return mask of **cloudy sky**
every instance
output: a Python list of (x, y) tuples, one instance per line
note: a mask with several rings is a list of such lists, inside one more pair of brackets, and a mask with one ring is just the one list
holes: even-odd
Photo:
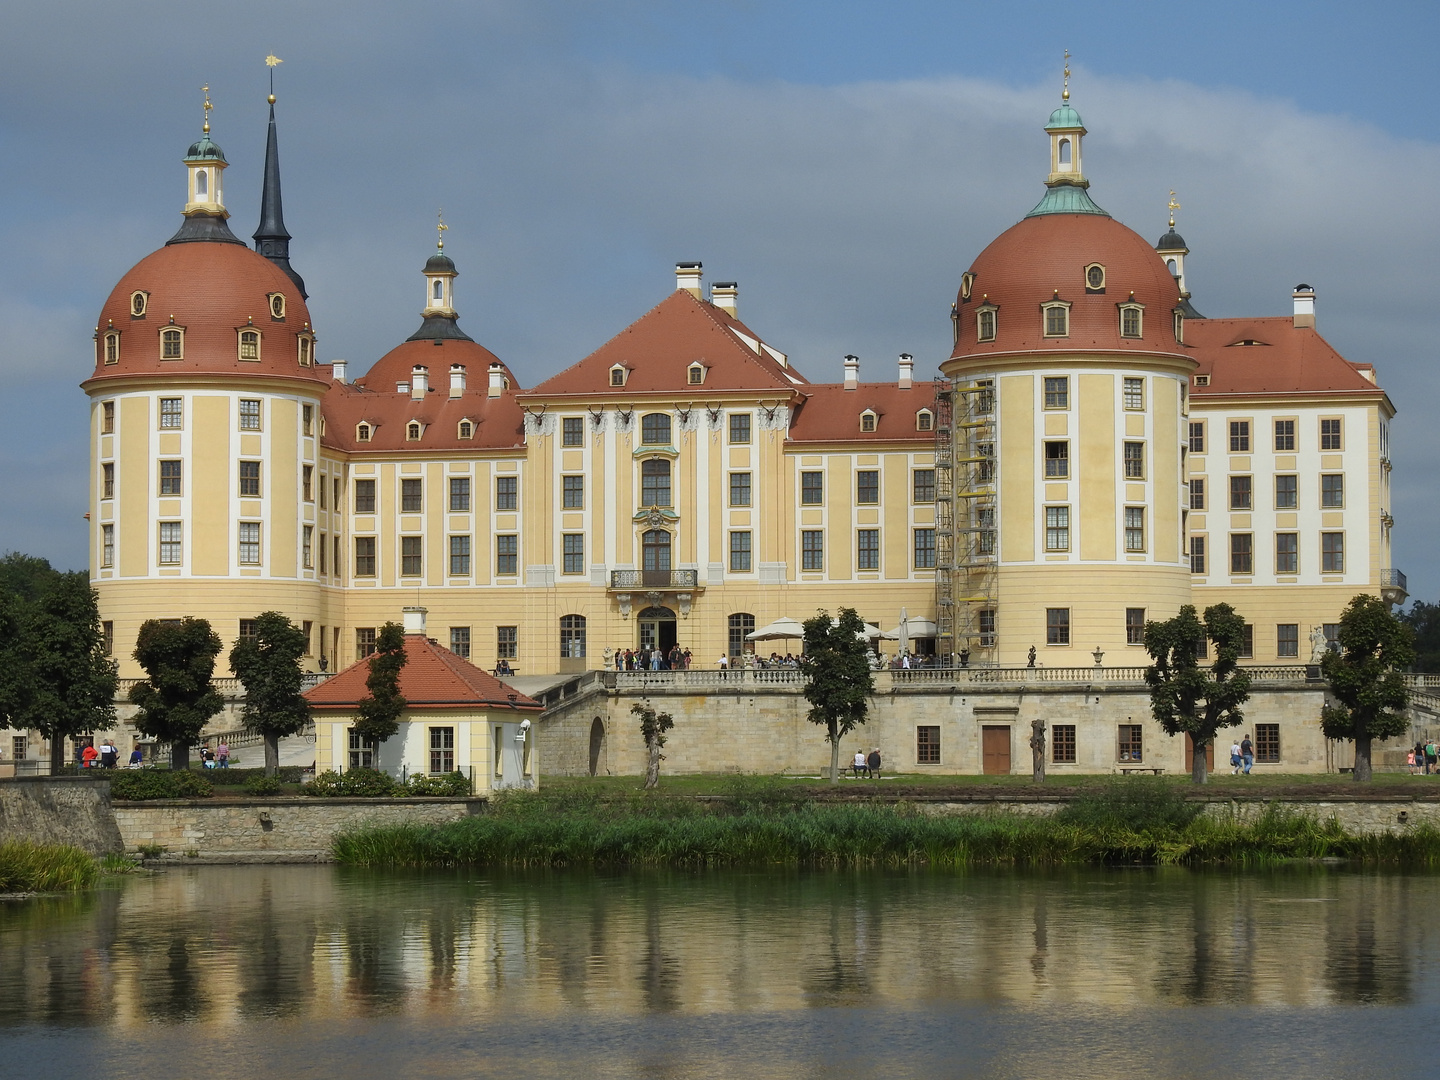
[(85, 565), (86, 398), (76, 386), (91, 370), (94, 320), (114, 281), (177, 228), (185, 183), (180, 157), (200, 129), (200, 85), (211, 85), (213, 134), (231, 161), (225, 191), (237, 235), (254, 231), (265, 133), (266, 53), (275, 52), (286, 216), (325, 359), (348, 358), (356, 374), (418, 326), (422, 263), (433, 248), (435, 208), (445, 208), (463, 326), (532, 384), (590, 352), (672, 290), (675, 261), (701, 259), (708, 279), (738, 279), (742, 316), (815, 379), (838, 379), (844, 352), (862, 357), (862, 378), (893, 376), (896, 353), (910, 351), (928, 376), (949, 345), (948, 311), (962, 272), (981, 248), (1039, 200), (1048, 157), (1042, 124), (1058, 98), (1062, 50), (1073, 52), (1073, 101), (1087, 121), (1086, 167), (1096, 202), (1152, 240), (1164, 231), (1168, 190), (1178, 190), (1194, 303), (1208, 316), (1287, 314), (1295, 282), (1317, 287), (1319, 328), (1348, 358), (1374, 362), (1396, 405), (1396, 561), (1419, 599), (1440, 600), (1439, 514), (1428, 463), (1440, 455), (1434, 327), (1439, 281), (1434, 53), (1440, 5), (1338, 4), (889, 1), (473, 0), (207, 3), (8, 0), (0, 131), (0, 549), (44, 555), (63, 568)]

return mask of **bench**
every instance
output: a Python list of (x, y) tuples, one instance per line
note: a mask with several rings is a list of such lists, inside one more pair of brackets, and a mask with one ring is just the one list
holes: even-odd
[(1163, 775), (1165, 771), (1164, 767), (1121, 766), (1118, 771), (1125, 775), (1133, 773), (1149, 773), (1158, 776)]

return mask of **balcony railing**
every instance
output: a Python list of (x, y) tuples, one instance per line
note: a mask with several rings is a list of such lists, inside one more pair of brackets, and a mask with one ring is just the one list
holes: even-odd
[(648, 589), (671, 590), (694, 589), (698, 583), (698, 571), (693, 569), (681, 570), (617, 570), (611, 572), (610, 588), (618, 590), (623, 589)]
[(1380, 586), (1385, 587), (1395, 587), (1408, 593), (1406, 575), (1400, 570), (1392, 568), (1380, 570)]

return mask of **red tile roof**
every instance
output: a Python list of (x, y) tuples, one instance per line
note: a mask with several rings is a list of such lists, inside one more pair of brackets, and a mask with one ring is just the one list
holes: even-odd
[[(326, 420), (324, 445), (349, 453), (412, 451), (419, 452), (503, 450), (524, 448), (523, 415), (513, 389), (491, 399), (483, 380), (479, 389), (466, 389), (459, 398), (449, 398), (448, 385), (432, 386), (423, 401), (412, 400), (409, 394), (398, 394), (392, 384), (387, 392), (383, 386), (372, 392), (360, 385), (333, 383), (321, 406)], [(406, 440), (407, 427), (413, 419), (423, 424), (419, 441)], [(363, 420), (371, 426), (371, 440), (362, 443), (356, 439), (356, 429)], [(472, 436), (469, 440), (459, 438), (459, 425), (463, 419), (472, 422)]]
[(500, 363), (511, 387), (518, 387), (518, 382), (499, 358), (476, 342), (459, 338), (405, 341), (377, 360), (365, 374), (353, 380), (358, 384), (380, 392), (393, 391), (398, 382), (410, 383), (414, 366), (425, 366), (428, 370), (430, 386), (443, 389), (448, 388), (450, 367), (457, 364), (466, 366), (467, 386), (482, 388), (488, 386), (488, 372), (491, 364)]
[[(855, 390), (845, 390), (843, 384), (810, 384), (803, 389), (804, 400), (797, 408), (790, 427), (789, 438), (790, 443), (885, 442), (908, 440), (933, 443), (934, 431), (917, 430), (917, 413), (924, 408), (934, 411), (934, 388), (929, 382), (915, 382), (910, 389), (901, 389), (896, 383), (861, 383)], [(861, 431), (861, 414), (869, 408), (877, 414), (876, 430), (872, 432)]]
[(1197, 361), (1196, 375), (1209, 376), (1209, 385), (1195, 385), (1192, 390), (1194, 398), (1223, 394), (1304, 393), (1384, 393), (1364, 372), (1375, 373), (1370, 365), (1347, 361), (1314, 328), (1295, 328), (1292, 317), (1266, 317), (1262, 318), (1188, 320), (1185, 325), (1185, 350)]
[[(491, 675), (420, 634), (406, 634), (405, 639), (406, 664), (400, 670), (399, 690), (411, 707), (472, 709), (478, 706), (536, 712), (544, 708), (532, 698), (514, 691)], [(368, 659), (359, 661), (304, 693), (313, 708), (328, 710), (351, 710), (369, 693), (365, 683), (371, 670)]]

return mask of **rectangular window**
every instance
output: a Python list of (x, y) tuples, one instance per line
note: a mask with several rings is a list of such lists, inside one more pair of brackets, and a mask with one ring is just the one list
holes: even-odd
[(994, 444), (982, 442), (976, 445), (977, 456), (983, 459), (976, 464), (977, 474), (977, 479), (980, 484), (989, 484), (993, 482), (994, 474)]
[(322, 475), (318, 486), (319, 500), (319, 507), (323, 510), (327, 509), (327, 493), (328, 485), (326, 477)]
[(1229, 510), (1251, 510), (1253, 506), (1252, 477), (1248, 476), (1230, 476), (1229, 481)]
[(1145, 479), (1144, 443), (1138, 442), (1125, 442), (1123, 447), (1124, 461), (1124, 474), (1126, 479)]
[(1052, 506), (1045, 508), (1046, 524), (1046, 550), (1053, 552), (1069, 551), (1069, 506)]
[(1045, 377), (1044, 382), (1044, 408), (1049, 409), (1068, 409), (1068, 377)]
[(240, 461), (238, 465), (238, 494), (243, 497), (259, 497), (261, 493), (261, 461)]
[(429, 732), (429, 772), (433, 775), (449, 773), (455, 771), (455, 740), (453, 727), (430, 727)]
[(19, 736), (12, 736), (12, 759), (17, 761), (26, 760), (28, 751), (28, 736), (21, 735)]
[(875, 470), (859, 470), (856, 475), (857, 481), (857, 504), (868, 505), (879, 504), (879, 472)]
[(940, 764), (941, 760), (940, 749), (940, 726), (916, 726), (916, 764)]
[(1190, 541), (1190, 558), (1192, 574), (1204, 575), (1206, 571), (1206, 540), (1204, 536), (1191, 536)]
[(113, 434), (115, 427), (115, 407), (113, 401), (104, 401), (101, 407), (101, 434)]
[(337, 513), (341, 511), (342, 507), (342, 480), (337, 476), (333, 481), (333, 508)]
[(333, 537), (333, 558), (332, 571), (333, 575), (338, 577), (342, 575), (342, 538), (338, 535)]
[(304, 639), (304, 651), (303, 655), (308, 656), (313, 655), (312, 649), (313, 635), (313, 623), (307, 620), (302, 622), (302, 631)]
[(1048, 608), (1046, 612), (1047, 624), (1047, 645), (1070, 645), (1070, 608)]
[(1256, 763), (1279, 763), (1281, 759), (1280, 754), (1279, 724), (1262, 724), (1255, 726), (1254, 755)]
[(1321, 478), (1322, 483), (1321, 498), (1321, 508), (1331, 509), (1344, 508), (1344, 476), (1340, 474), (1324, 474)]
[(471, 537), (467, 535), (454, 535), (449, 538), (449, 572), (451, 576), (462, 577), (471, 574)]
[(1201, 421), (1191, 421), (1188, 425), (1189, 432), (1188, 445), (1189, 452), (1193, 454), (1205, 454), (1205, 423)]
[(1254, 654), (1254, 624), (1244, 623), (1242, 633), (1242, 641), (1239, 654), (1240, 658), (1253, 658)]
[[(1128, 410), (1144, 410), (1144, 382), (1142, 378), (1125, 377), (1123, 381), (1123, 407)], [(1136, 320), (1138, 324), (1138, 312), (1135, 312)], [(1129, 336), (1138, 336), (1138, 325), (1137, 326), (1137, 333)]]
[[(349, 768), (354, 769), (363, 768), (370, 769), (374, 768), (375, 746), (374, 740), (365, 738), (351, 729), (348, 739), (348, 748)], [(372, 642), (371, 651), (374, 651)]]
[(584, 417), (564, 417), (562, 421), (562, 445), (568, 447), (578, 447), (583, 445), (584, 423)]
[(751, 414), (730, 414), (729, 419), (729, 443), (734, 444), (748, 444), (751, 440)]
[(823, 532), (818, 530), (805, 530), (801, 532), (802, 556), (801, 570), (823, 570), (824, 551)]
[(730, 570), (734, 572), (749, 572), (752, 568), (752, 534), (748, 531), (731, 531), (730, 536)]
[(819, 472), (801, 472), (801, 505), (823, 505), (823, 494), (824, 490), (823, 473)]
[(747, 472), (730, 473), (729, 488), (729, 504), (733, 507), (747, 507), (751, 505), (751, 474)]
[(995, 507), (977, 507), (976, 512), (976, 524), (979, 531), (976, 544), (977, 553), (982, 556), (995, 556)]
[(114, 496), (114, 463), (104, 463), (102, 466), (102, 472), (101, 499), (112, 499)]
[(314, 409), (313, 405), (306, 404), (302, 406), (302, 435), (309, 436), (313, 434), (313, 421)]
[(516, 575), (518, 571), (518, 536), (511, 534), (496, 535), (496, 574), (501, 575)]
[(356, 514), (371, 514), (375, 512), (376, 508), (375, 481), (371, 479), (356, 479), (355, 484), (354, 509)]
[(423, 511), (423, 479), (401, 479), (401, 510), (405, 513), (418, 513)]
[(562, 574), (584, 574), (584, 534), (562, 534)]
[(1232, 534), (1230, 538), (1230, 571), (1232, 575), (1250, 575), (1253, 571), (1252, 542), (1252, 534)]
[[(376, 577), (376, 537), (356, 537), (355, 542), (355, 577)], [(339, 570), (338, 564), (336, 570), (337, 574)]]
[(313, 569), (313, 536), (314, 530), (312, 526), (306, 525), (302, 529), (302, 568)]
[(102, 567), (114, 567), (114, 526), (110, 524), (101, 526), (101, 563)]
[(1121, 337), (1136, 338), (1141, 337), (1141, 317), (1142, 313), (1139, 307), (1127, 306), (1121, 309)]
[(565, 658), (584, 658), (586, 654), (586, 618), (578, 615), (565, 615), (560, 620), (560, 657)]
[(1250, 453), (1250, 421), (1231, 421), (1229, 425), (1229, 448), (1231, 453)]
[(1189, 506), (1191, 510), (1202, 511), (1206, 510), (1205, 495), (1205, 478), (1192, 478), (1189, 482)]
[(496, 659), (514, 660), (518, 658), (518, 626), (497, 626), (496, 651)]
[(1321, 533), (1322, 543), (1322, 573), (1344, 573), (1344, 534), (1337, 532)]
[(878, 529), (862, 529), (857, 531), (857, 568), (861, 570), (879, 569), (880, 561), (880, 534)]
[(159, 464), (160, 471), (159, 480), (159, 495), (179, 496), (183, 494), (182, 487), (182, 460), (162, 460)]
[(1277, 510), (1298, 508), (1298, 478), (1294, 475), (1276, 475), (1275, 480), (1275, 506)]
[(1054, 305), (1044, 308), (1044, 315), (1045, 337), (1061, 337), (1068, 336), (1068, 309), (1060, 305)]
[(239, 403), (239, 426), (241, 430), (261, 430), (261, 402), (256, 399), (241, 399)]
[(1122, 762), (1137, 762), (1143, 760), (1143, 729), (1142, 725), (1127, 724), (1118, 726), (1118, 760)]
[(320, 535), (318, 548), (319, 562), (318, 570), (321, 575), (327, 575), (327, 536), (323, 531)]
[(1274, 448), (1276, 452), (1295, 451), (1295, 422), (1292, 418), (1274, 421)]
[(1299, 624), (1277, 624), (1277, 642), (1276, 651), (1277, 657), (1286, 658), (1299, 657)]
[(160, 419), (159, 426), (163, 429), (179, 429), (183, 427), (183, 398), (161, 398), (160, 403)]
[(1128, 645), (1143, 645), (1145, 622), (1145, 608), (1126, 608), (1125, 615), (1126, 639)]
[(1145, 512), (1143, 507), (1126, 507), (1124, 512), (1125, 546), (1127, 552), (1142, 552), (1146, 550), (1145, 531)]
[(450, 652), (464, 659), (470, 659), (471, 653), (471, 631), (469, 627), (450, 627)]
[(728, 640), (728, 656), (732, 658), (743, 656), (746, 650), (746, 636), (755, 631), (755, 619), (752, 613), (736, 613), (730, 615), (727, 620)]
[(259, 522), (240, 522), (238, 526), (238, 563), (246, 565), (259, 565), (261, 561), (261, 526)]
[(1069, 472), (1068, 441), (1046, 441), (1044, 445), (1045, 461), (1045, 477), (1050, 478), (1068, 478)]
[(307, 465), (302, 465), (302, 492), (303, 500), (307, 502), (313, 501), (313, 466)]
[(1332, 419), (1321, 419), (1320, 424), (1320, 447), (1321, 451), (1330, 450), (1338, 451), (1343, 449), (1342, 430), (1342, 421), (1338, 418)]
[(500, 510), (515, 510), (518, 506), (518, 477), (496, 477), (496, 496), (495, 509)]
[(468, 512), (471, 508), (471, 481), (469, 477), (450, 477), (449, 482), (449, 509), (453, 512)]
[(1076, 763), (1076, 726), (1072, 724), (1057, 724), (1052, 726), (1052, 763)]
[(1298, 574), (1298, 533), (1276, 533), (1275, 574)]
[(584, 475), (564, 475), (562, 479), (562, 506), (566, 509), (582, 509), (584, 505)]
[(913, 555), (915, 569), (934, 569), (936, 565), (936, 553), (935, 530), (931, 528), (918, 528), (914, 530)]
[(411, 577), (423, 575), (423, 537), (417, 536), (403, 536), (401, 540), (401, 554), (402, 558), (401, 571), (402, 575)]
[(258, 640), (258, 634), (255, 620), (251, 619), (240, 619), (238, 622), (238, 639), (254, 643)]
[(915, 469), (912, 475), (912, 502), (919, 504), (926, 504), (935, 502), (935, 469)]
[(159, 563), (163, 565), (175, 565), (183, 562), (183, 522), (160, 522), (159, 527)]

